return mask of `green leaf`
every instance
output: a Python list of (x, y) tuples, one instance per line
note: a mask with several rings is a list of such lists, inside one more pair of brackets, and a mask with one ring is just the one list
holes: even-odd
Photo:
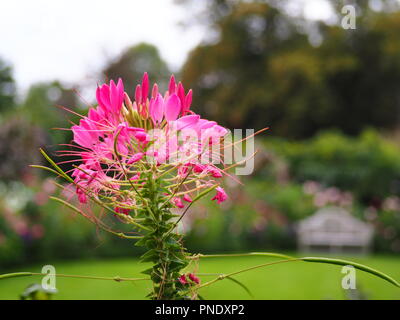
[(181, 247), (180, 243), (172, 237), (167, 237), (169, 238), (165, 240), (166, 245), (169, 247), (177, 249), (180, 249)]
[(241, 287), (253, 298), (254, 298), (254, 297), (250, 290), (241, 282), (236, 279), (233, 278), (228, 276), (228, 277), (225, 278), (228, 279), (239, 285)]
[(146, 244), (147, 239), (148, 241), (147, 237), (143, 237), (143, 238), (137, 241), (136, 241), (134, 245), (139, 247), (141, 246), (145, 246)]
[(142, 274), (151, 275), (151, 274), (153, 270), (153, 268), (149, 268), (141, 272)]
[(180, 215), (173, 214), (167, 213), (165, 214), (163, 214), (162, 217), (163, 221), (168, 221), (173, 218), (180, 217)]
[(60, 173), (55, 170), (45, 166), (37, 165), (30, 165), (30, 167), (35, 168), (37, 168), (45, 170), (53, 173), (57, 175), (58, 176), (63, 176)]
[(140, 259), (142, 262), (153, 261), (153, 260), (158, 258), (158, 255), (156, 250), (152, 249), (148, 251), (141, 256)]
[(178, 271), (182, 269), (186, 266), (187, 266), (188, 262), (181, 260), (179, 260), (171, 259), (171, 261), (169, 265), (169, 269), (171, 272), (176, 271)]
[(48, 156), (44, 150), (40, 148), (41, 149), (39, 149), (41, 153), (46, 159), (56, 170), (62, 176), (68, 181), (72, 183), (74, 183), (74, 180), (65, 173), (52, 159)]

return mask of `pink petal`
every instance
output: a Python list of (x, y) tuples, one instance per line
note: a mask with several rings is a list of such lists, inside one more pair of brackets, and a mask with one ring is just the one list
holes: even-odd
[(149, 108), (150, 110), (150, 115), (154, 123), (158, 123), (162, 121), (164, 113), (164, 101), (161, 95), (162, 94), (158, 94), (156, 98), (151, 100)]
[(131, 109), (133, 107), (132, 102), (130, 98), (126, 92), (124, 92), (124, 96), (123, 96), (125, 104), (128, 109)]
[(171, 201), (176, 207), (180, 208), (184, 208), (184, 203), (183, 205), (182, 201), (180, 197), (175, 197), (171, 199)]
[(135, 163), (141, 160), (144, 154), (142, 153), (138, 153), (136, 154), (135, 154), (129, 159), (127, 163), (130, 164)]
[(83, 204), (87, 203), (87, 198), (84, 192), (79, 188), (77, 188), (76, 193), (77, 193), (79, 202)]
[(220, 204), (220, 203), (225, 201), (229, 198), (228, 197), (223, 188), (219, 187), (216, 188), (217, 193), (216, 194), (212, 199), (213, 200), (217, 200), (217, 203)]
[(185, 128), (189, 128), (194, 126), (197, 125), (198, 121), (200, 120), (200, 116), (198, 115), (188, 115), (180, 118), (175, 122), (176, 126), (176, 130), (181, 130)]
[(88, 116), (89, 119), (93, 121), (98, 122), (102, 119), (101, 118), (99, 114), (96, 109), (91, 108), (89, 111)]
[(104, 84), (100, 87), (100, 94), (101, 100), (103, 105), (107, 111), (110, 111), (111, 107), (110, 96), (110, 88), (108, 85)]
[(74, 142), (81, 146), (89, 148), (93, 147), (92, 146), (92, 138), (89, 133), (85, 129), (80, 126), (74, 126), (71, 128), (74, 136), (73, 138)]
[(176, 85), (174, 75), (171, 75), (171, 77), (169, 83), (168, 90), (169, 94), (175, 93)]
[[(112, 110), (112, 111), (116, 112), (120, 110), (121, 105), (119, 105), (120, 100), (119, 97), (118, 89), (113, 80), (111, 80), (110, 85), (110, 99)], [(122, 100), (121, 103), (122, 105)]]
[(118, 102), (120, 106), (121, 106), (124, 100), (124, 96), (125, 92), (124, 91), (124, 87), (123, 82), (121, 78), (119, 78), (118, 81), (117, 85), (118, 97)]
[(142, 79), (142, 103), (144, 104), (146, 101), (148, 96), (149, 86), (149, 81), (147, 72), (145, 72)]
[(185, 95), (184, 88), (181, 82), (179, 82), (177, 92), (177, 94), (181, 102), (182, 106), (186, 105), (185, 104)]
[(136, 132), (134, 136), (135, 136), (136, 139), (141, 142), (147, 141), (148, 136), (147, 136), (146, 132), (141, 131), (137, 131), (139, 132)]
[(152, 97), (155, 98), (158, 94), (158, 85), (155, 83), (153, 86), (152, 93)]
[(180, 100), (176, 94), (174, 93), (168, 98), (166, 103), (164, 113), (165, 111), (165, 117), (167, 121), (172, 121), (176, 120), (181, 111), (181, 104)]
[(202, 130), (210, 128), (217, 124), (215, 121), (210, 121), (203, 119), (202, 120), (200, 124), (199, 122), (199, 128)]
[(187, 194), (186, 193), (183, 197), (183, 199), (187, 202), (192, 202), (193, 201), (189, 195)]
[(139, 179), (140, 177), (140, 173), (137, 174), (130, 178), (130, 180), (134, 181)]
[(185, 98), (185, 101), (183, 113), (189, 112), (190, 108), (192, 101), (192, 90), (190, 89)]
[(181, 275), (179, 278), (179, 282), (183, 285), (186, 285), (188, 283), (185, 275)]
[(96, 99), (98, 103), (98, 105), (102, 108), (104, 108), (105, 107), (102, 101), (101, 94), (101, 88), (99, 87), (97, 87), (96, 92)]
[(190, 280), (191, 280), (197, 284), (201, 283), (200, 282), (200, 280), (195, 274), (191, 273), (188, 275)]
[(137, 104), (141, 103), (141, 96), (142, 92), (141, 87), (139, 84), (136, 86), (135, 93), (135, 100)]

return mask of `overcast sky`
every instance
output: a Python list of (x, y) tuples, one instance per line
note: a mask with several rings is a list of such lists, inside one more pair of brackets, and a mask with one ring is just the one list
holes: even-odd
[[(152, 43), (158, 47), (162, 56), (173, 69), (178, 69), (184, 61), (189, 51), (203, 39), (205, 31), (200, 27), (185, 29), (178, 24), (187, 14), (182, 6), (173, 5), (173, 0), (52, 0), (13, 0), (11, 1), (2, 1), (0, 7), (0, 55), (13, 65), (14, 73), (19, 89), (25, 90), (33, 82), (60, 79), (65, 82), (79, 82), (87, 79), (100, 70), (107, 60), (117, 55), (126, 47), (142, 41)], [(305, 3), (301, 8), (308, 17), (315, 18), (324, 18), (328, 14), (323, 0), (295, 0), (294, 3)]]

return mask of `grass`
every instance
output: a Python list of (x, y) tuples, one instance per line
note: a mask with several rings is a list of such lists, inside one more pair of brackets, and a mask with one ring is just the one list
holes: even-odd
[[(255, 299), (346, 299), (346, 293), (341, 287), (342, 274), (340, 266), (299, 262), (291, 262), (267, 267), (240, 274), (234, 277), (249, 288)], [(95, 280), (64, 278), (57, 278), (57, 288), (59, 292), (53, 297), (57, 299), (143, 299), (149, 291), (151, 286), (149, 281), (129, 282), (119, 282), (103, 280)], [(136, 277), (143, 277), (139, 272), (147, 267), (133, 259), (109, 260), (53, 263), (58, 273), (82, 275)], [(213, 258), (201, 260), (197, 273), (228, 273), (244, 268), (276, 260), (272, 258), (254, 257), (231, 257), (227, 258)], [(389, 283), (372, 275), (357, 271), (357, 287), (370, 299), (400, 299), (400, 289)], [(200, 290), (200, 294), (206, 299), (252, 299), (245, 290), (230, 280), (223, 280)], [(382, 271), (400, 281), (400, 256), (369, 256), (350, 260), (362, 263)], [(26, 286), (33, 283), (40, 283), (42, 277), (36, 276), (0, 280), (0, 299), (16, 299)], [(23, 271), (40, 272), (42, 266), (34, 266), (12, 271)], [(201, 276), (202, 283), (211, 280), (216, 276)]]

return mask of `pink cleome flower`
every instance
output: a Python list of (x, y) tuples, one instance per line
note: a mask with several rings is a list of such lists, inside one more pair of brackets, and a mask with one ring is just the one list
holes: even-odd
[[(199, 192), (214, 186), (216, 190), (215, 200), (220, 203), (228, 199), (218, 180), (224, 176), (224, 170), (214, 165), (212, 160), (218, 157), (218, 148), (214, 148), (227, 133), (226, 129), (220, 126), (215, 122), (204, 119), (190, 110), (192, 99), (192, 90), (186, 91), (181, 83), (176, 84), (174, 76), (171, 77), (167, 91), (162, 95), (155, 83), (149, 97), (149, 79), (146, 72), (136, 88), (133, 103), (125, 90), (121, 79), (116, 83), (112, 81), (97, 88), (96, 95), (98, 106), (90, 109), (87, 116), (83, 116), (79, 123), (71, 128), (76, 151), (63, 151), (63, 155), (71, 155), (78, 156), (80, 164), (74, 168), (72, 175), (78, 199), (81, 203), (88, 203), (88, 199), (100, 199), (104, 201), (111, 199), (109, 204), (118, 213), (128, 214), (139, 202), (134, 193), (124, 192), (125, 186), (133, 186), (138, 189), (146, 182), (144, 173), (154, 165), (161, 174), (165, 172), (170, 185), (166, 187), (167, 191), (165, 196), (175, 207), (182, 208), (186, 207), (183, 201), (191, 203)], [(179, 185), (182, 181), (181, 189), (173, 195), (173, 186)]]

